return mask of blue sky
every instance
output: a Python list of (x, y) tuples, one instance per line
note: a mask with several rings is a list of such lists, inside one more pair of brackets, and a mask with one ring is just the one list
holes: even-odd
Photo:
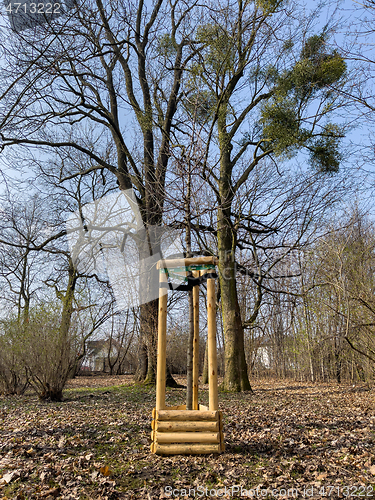
[[(334, 21), (338, 26), (331, 39), (333, 45), (355, 53), (361, 52), (375, 60), (373, 34), (359, 35), (365, 28), (364, 24), (367, 18), (374, 26), (375, 16), (375, 10), (371, 11), (364, 9), (362, 3), (351, 0), (344, 0), (337, 2), (326, 2), (319, 15), (311, 21), (312, 31), (316, 32)], [(371, 178), (374, 167), (374, 150), (371, 141), (375, 142), (374, 111), (371, 116), (364, 114), (364, 108), (352, 106), (343, 110), (339, 110), (336, 115), (336, 121), (341, 122), (348, 122), (352, 126), (343, 142), (344, 149), (349, 148), (344, 154), (343, 167), (352, 166), (352, 171), (356, 170), (359, 166), (364, 167), (368, 174), (369, 183), (371, 184)], [(300, 7), (304, 9), (307, 15), (319, 7), (320, 2), (314, 0), (306, 3), (296, 2)], [(9, 171), (9, 164), (5, 165), (0, 156), (0, 169), (19, 179), (19, 174), (16, 169)], [(368, 79), (364, 82), (366, 95), (374, 95), (374, 80)], [(10, 28), (7, 18), (0, 18), (0, 28), (5, 31)], [(350, 71), (354, 70), (359, 61), (348, 60), (348, 66)], [(300, 154), (299, 159), (304, 162), (306, 157)], [(372, 70), (372, 75), (375, 75), (375, 61)], [(5, 7), (1, 11), (5, 14)]]

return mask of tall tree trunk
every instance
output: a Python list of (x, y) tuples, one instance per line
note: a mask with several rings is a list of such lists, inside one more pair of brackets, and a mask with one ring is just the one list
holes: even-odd
[(219, 275), (221, 292), (222, 312), (225, 340), (225, 372), (223, 386), (224, 389), (230, 391), (240, 391), (251, 390), (251, 386), (249, 381), (244, 346), (244, 331), (242, 323), (236, 285), (236, 273), (233, 249), (233, 239), (232, 230), (228, 222), (228, 214), (219, 208), (218, 236), (219, 256)]
[(341, 356), (341, 344), (340, 340), (336, 337), (334, 339), (334, 354), (335, 370), (335, 374), (336, 380), (338, 384), (341, 384), (341, 371), (342, 367)]
[(235, 253), (236, 245), (236, 236), (234, 227), (232, 226), (231, 213), (233, 194), (231, 179), (232, 173), (232, 165), (230, 155), (232, 149), (226, 129), (226, 109), (224, 109), (218, 120), (219, 139), (221, 155), (220, 164), (220, 178), (219, 185), (220, 205), (218, 209), (218, 224), (217, 228), (219, 259), (219, 274), (221, 294), (223, 324), (225, 340), (225, 371), (223, 389), (230, 391), (236, 391), (251, 390), (247, 369), (244, 347), (244, 331), (242, 323), (236, 285)]
[(145, 328), (145, 332), (147, 340), (147, 372), (145, 380), (144, 378), (144, 383), (149, 384), (156, 384), (156, 356), (157, 334), (158, 308), (158, 300), (156, 299), (146, 304), (147, 308), (147, 318), (146, 316), (143, 326), (141, 322), (141, 327)]
[(218, 118), (218, 128), (220, 151), (219, 203), (217, 229), (219, 257), (219, 274), (225, 343), (225, 371), (223, 389), (230, 391), (238, 391), (251, 390), (247, 369), (244, 347), (244, 331), (242, 323), (236, 284), (235, 253), (237, 241), (235, 229), (232, 223), (232, 207), (233, 197), (232, 174), (233, 165), (231, 161), (231, 153), (232, 147), (227, 129), (226, 119), (228, 112), (228, 103), (224, 100)]
[[(135, 375), (135, 380), (138, 382), (145, 381), (147, 374), (148, 366), (147, 345), (145, 335), (142, 328), (144, 321), (141, 320), (140, 323), (141, 326), (140, 331), (139, 345), (138, 352), (138, 360), (139, 360), (137, 368)], [(147, 305), (141, 305), (141, 318), (142, 316), (142, 310)]]
[(40, 399), (45, 400), (62, 401), (62, 392), (73, 366), (71, 362), (71, 345), (69, 335), (72, 313), (73, 315), (73, 307), (74, 295), (77, 278), (77, 272), (71, 259), (69, 257), (69, 275), (67, 289), (64, 295), (61, 295), (63, 306), (60, 327), (58, 333), (58, 347), (57, 351), (59, 355), (53, 374), (50, 380), (45, 381), (43, 389), (39, 394)]
[(140, 350), (141, 357), (139, 370), (137, 372), (137, 380), (149, 384), (156, 384), (156, 348), (158, 313), (158, 299), (149, 300), (154, 295), (152, 289), (158, 285), (159, 276), (155, 266), (150, 265), (149, 258), (160, 251), (160, 244), (157, 229), (151, 225), (150, 226), (138, 231), (138, 237), (137, 242), (139, 253), (140, 263), (139, 290), (140, 312), (140, 339), (141, 343)]
[(233, 264), (229, 262), (223, 262), (219, 264), (222, 305), (223, 322), (225, 335), (225, 373), (223, 385), (224, 389), (230, 391), (240, 391), (251, 390), (251, 386), (248, 377), (247, 366), (244, 348), (244, 332), (242, 324), (234, 274), (235, 273)]

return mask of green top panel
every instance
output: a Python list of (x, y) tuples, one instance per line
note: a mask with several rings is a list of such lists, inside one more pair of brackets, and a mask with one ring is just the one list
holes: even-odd
[(201, 265), (190, 265), (185, 267), (167, 268), (160, 269), (159, 271), (168, 273), (170, 269), (173, 273), (182, 272), (189, 272), (193, 271), (202, 270), (215, 269), (216, 266), (212, 264), (203, 264)]

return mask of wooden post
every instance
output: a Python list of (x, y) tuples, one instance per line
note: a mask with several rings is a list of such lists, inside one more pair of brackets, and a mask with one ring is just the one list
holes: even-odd
[(207, 316), (208, 340), (207, 338), (208, 346), (208, 360), (209, 382), (209, 410), (213, 411), (218, 410), (218, 386), (217, 363), (216, 334), (216, 302), (215, 283), (215, 279), (209, 278), (207, 281)]
[[(166, 341), (167, 319), (167, 310), (168, 288), (159, 287), (159, 292), (158, 326), (157, 362), (156, 394), (156, 409), (157, 411), (165, 408), (166, 376)], [(159, 281), (160, 285), (167, 284), (168, 280), (167, 275), (163, 270), (160, 271), (160, 279)]]
[[(199, 285), (194, 287), (193, 288), (193, 308), (194, 328), (193, 351), (193, 399), (192, 410), (198, 410), (198, 395), (199, 373)], [(194, 271), (193, 274), (194, 277), (199, 277), (200, 271)]]

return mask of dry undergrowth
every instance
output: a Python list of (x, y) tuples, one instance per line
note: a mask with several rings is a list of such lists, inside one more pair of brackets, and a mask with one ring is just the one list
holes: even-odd
[[(362, 386), (298, 383), (291, 381), (258, 380), (253, 383), (254, 393), (236, 394), (220, 393), (220, 406), (224, 413), (226, 450), (223, 455), (158, 457), (149, 453), (151, 411), (154, 404), (154, 389), (133, 384), (129, 377), (80, 377), (70, 382), (64, 394), (66, 399), (63, 403), (39, 402), (33, 394), (17, 397), (0, 397), (0, 499), (58, 498), (63, 499), (132, 499), (187, 498), (190, 489), (190, 497), (214, 499), (217, 494), (223, 498), (240, 497), (247, 498), (317, 498), (372, 497), (375, 483), (375, 392)], [(168, 389), (168, 404), (182, 403), (185, 395), (184, 389)], [(202, 403), (207, 402), (207, 386), (201, 390)]]

